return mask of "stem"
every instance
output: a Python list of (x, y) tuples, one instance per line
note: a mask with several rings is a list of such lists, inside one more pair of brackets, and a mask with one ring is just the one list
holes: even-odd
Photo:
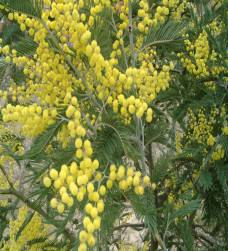
[(81, 109), (82, 118), (83, 117), (86, 122), (88, 126), (93, 132), (95, 135), (96, 131), (96, 128), (92, 125), (90, 121), (86, 116), (84, 113), (84, 111), (83, 113)]
[(156, 232), (155, 237), (158, 242), (158, 243), (160, 246), (164, 251), (168, 251), (168, 250), (165, 245), (165, 244), (162, 240), (158, 232), (157, 234)]
[(7, 181), (11, 188), (14, 188), (14, 186), (12, 182), (10, 180), (5, 170), (1, 164), (0, 167), (0, 168)]
[(142, 120), (141, 119), (137, 119), (137, 129), (138, 133), (137, 133), (139, 145), (140, 151), (142, 156), (141, 165), (142, 163), (142, 168), (145, 172), (146, 168), (146, 162), (145, 153), (144, 136), (144, 127), (142, 123)]
[(132, 67), (135, 67), (135, 59), (134, 46), (133, 31), (133, 25), (132, 10), (132, 5), (131, 0), (128, 0), (128, 9), (129, 25), (129, 39), (130, 43), (131, 57), (132, 55), (131, 61)]
[(169, 221), (170, 217), (170, 215), (168, 212), (168, 217), (165, 231), (163, 237), (163, 241), (165, 244), (165, 240), (168, 229), (171, 222)]

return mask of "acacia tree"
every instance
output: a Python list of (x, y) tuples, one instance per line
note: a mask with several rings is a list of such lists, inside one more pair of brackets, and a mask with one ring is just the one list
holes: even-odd
[[(1, 45), (1, 61), (0, 67), (2, 107), (1, 112), (1, 177), (1, 232), (1, 250), (112, 250), (115, 246), (119, 250), (131, 247), (136, 249), (136, 243), (127, 247), (122, 241), (122, 230), (130, 227), (143, 233), (141, 248), (147, 250), (225, 250), (227, 246), (227, 154), (228, 150), (227, 101), (227, 62), (226, 3), (222, 1), (185, 1), (174, 0), (152, 1), (46, 0), (0, 0), (2, 16), (4, 20)], [(134, 224), (125, 220), (133, 211), (138, 221)]]

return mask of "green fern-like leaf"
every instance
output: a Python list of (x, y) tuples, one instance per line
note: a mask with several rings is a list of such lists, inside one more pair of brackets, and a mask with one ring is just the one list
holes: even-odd
[(42, 8), (43, 1), (41, 0), (22, 0), (24, 1), (18, 0), (0, 0), (0, 4), (11, 11), (15, 11), (26, 14), (32, 16), (37, 17), (41, 18)]
[(18, 42), (13, 45), (13, 47), (17, 52), (20, 56), (28, 56), (33, 55), (36, 50), (37, 46), (37, 44), (29, 37), (24, 37), (22, 38), (21, 38)]
[(145, 129), (145, 145), (148, 145), (152, 143), (158, 143), (162, 144), (167, 145), (168, 140), (167, 138), (168, 134), (166, 133), (168, 132), (167, 128), (168, 126), (166, 122), (161, 120), (160, 122), (156, 121), (156, 123), (152, 123), (146, 126)]
[(157, 211), (155, 205), (155, 199), (153, 193), (150, 191), (146, 190), (143, 196), (138, 196), (134, 194), (131, 194), (127, 197), (129, 198), (135, 213), (136, 213), (136, 215), (144, 221), (145, 225), (149, 228), (151, 232), (155, 233), (157, 230)]
[(59, 128), (63, 122), (64, 121), (58, 121), (57, 123), (51, 126), (42, 134), (36, 138), (31, 147), (24, 155), (20, 157), (20, 156), (17, 158), (22, 159), (31, 159), (37, 157), (45, 148), (54, 136)]
[(16, 38), (17, 38), (20, 31), (19, 25), (15, 23), (9, 23), (11, 24), (5, 23), (7, 24), (4, 24), (2, 32), (2, 38), (3, 44), (7, 44), (11, 42)]
[(188, 251), (192, 251), (195, 249), (193, 249), (194, 247), (193, 246), (194, 242), (192, 234), (191, 227), (189, 223), (190, 222), (185, 222), (181, 223), (178, 229), (180, 233), (180, 234), (185, 246), (185, 250)]
[(98, 19), (97, 20), (94, 27), (92, 31), (92, 38), (96, 40), (101, 48), (102, 54), (105, 58), (109, 57), (110, 54), (112, 50), (112, 31), (113, 29), (110, 23), (110, 10), (108, 9), (104, 9), (99, 15), (100, 18)]
[(169, 155), (164, 155), (166, 156), (161, 156), (157, 161), (154, 166), (154, 168), (152, 174), (152, 178), (153, 182), (157, 183), (163, 180), (163, 178), (167, 175), (168, 171), (169, 166), (170, 168), (170, 160)]
[(186, 29), (186, 22), (176, 23), (172, 21), (170, 21), (166, 23), (156, 27), (157, 28), (152, 27), (148, 33), (148, 35), (146, 36), (142, 46), (142, 50), (146, 49), (148, 47), (153, 46), (157, 46), (165, 44), (169, 44), (175, 42), (181, 41), (182, 40), (181, 35), (181, 31), (182, 33), (184, 29)]
[[(106, 242), (108, 242), (111, 234), (113, 230), (113, 226), (115, 222), (121, 214), (123, 209), (123, 207), (120, 202), (119, 204), (118, 202), (120, 194), (116, 191), (113, 191), (112, 194), (110, 193), (105, 202), (105, 210), (102, 217), (101, 228), (101, 234), (102, 234), (101, 238)], [(113, 204), (114, 202), (115, 204), (115, 205)]]
[(97, 155), (96, 157), (100, 160), (107, 163), (107, 161), (110, 162), (117, 163), (117, 160), (121, 161), (122, 156), (127, 156), (133, 160), (137, 161), (137, 159), (141, 157), (137, 148), (137, 143), (135, 135), (133, 133), (133, 128), (127, 127), (114, 116), (111, 115), (110, 117), (106, 118), (104, 123), (102, 123), (102, 129), (97, 135), (96, 139), (94, 140), (94, 144), (95, 152)]
[(200, 200), (198, 199), (191, 201), (186, 204), (182, 207), (174, 212), (171, 217), (172, 221), (173, 220), (178, 217), (182, 217), (186, 216), (190, 214), (199, 208), (200, 204)]
[(205, 191), (209, 190), (213, 183), (212, 181), (212, 177), (209, 171), (205, 170), (203, 170), (200, 175), (199, 179), (199, 183)]
[(225, 165), (224, 165), (216, 167), (217, 175), (219, 181), (224, 190), (228, 191), (228, 183), (227, 185), (228, 177), (228, 164), (227, 164)]
[(20, 85), (24, 83), (26, 79), (26, 78), (25, 74), (24, 74), (22, 69), (14, 67), (13, 66), (12, 78), (18, 86), (19, 85)]

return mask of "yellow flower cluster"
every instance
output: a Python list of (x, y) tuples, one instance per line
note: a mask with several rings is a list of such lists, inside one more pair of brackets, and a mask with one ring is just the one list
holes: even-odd
[(175, 5), (175, 10), (173, 11), (171, 15), (174, 20), (180, 21), (182, 16), (182, 15), (185, 11), (188, 6), (188, 0), (184, 0), (182, 3), (178, 3), (180, 4), (176, 7)]
[(126, 119), (126, 122), (130, 122), (131, 116), (131, 115), (135, 114), (137, 118), (141, 118), (144, 114), (145, 112), (147, 113), (146, 118), (147, 122), (151, 122), (153, 113), (152, 109), (148, 107), (147, 103), (135, 98), (134, 96), (130, 96), (130, 97), (126, 99), (124, 96), (125, 95), (119, 95), (117, 98), (112, 101), (112, 98), (109, 98), (108, 102), (113, 103), (113, 108), (114, 112), (118, 112), (120, 106), (120, 112), (122, 116)]
[[(12, 82), (9, 91), (2, 92), (3, 97), (12, 97), (12, 101), (21, 103), (13, 105), (8, 104), (1, 111), (4, 122), (15, 122), (20, 124), (22, 133), (27, 136), (33, 137), (45, 131), (47, 127), (59, 120), (63, 122), (57, 134), (57, 139), (65, 148), (74, 141), (75, 151), (74, 161), (61, 166), (60, 170), (52, 168), (43, 179), (44, 185), (49, 188), (53, 188), (57, 195), (50, 201), (51, 207), (56, 209), (60, 214), (78, 202), (86, 201), (85, 215), (82, 221), (84, 229), (79, 233), (80, 245), (79, 250), (82, 251), (94, 246), (96, 241), (95, 233), (100, 227), (102, 213), (104, 209), (106, 191), (116, 184), (123, 193), (131, 189), (138, 195), (143, 195), (146, 186), (156, 189), (156, 185), (150, 183), (150, 178), (130, 167), (111, 165), (109, 174), (99, 171), (99, 161), (92, 158), (93, 152), (92, 144), (89, 139), (91, 132), (88, 124), (94, 124), (97, 111), (113, 109), (126, 123), (130, 123), (132, 118), (144, 119), (149, 123), (153, 118), (153, 111), (150, 105), (160, 91), (166, 90), (169, 86), (171, 79), (171, 71), (175, 65), (166, 61), (165, 65), (156, 64), (156, 49), (142, 49), (135, 59), (137, 67), (133, 64), (128, 66), (128, 61), (124, 70), (119, 65), (118, 57), (123, 53), (131, 52), (130, 46), (125, 44), (124, 36), (129, 24), (129, 14), (128, 1), (118, 2), (112, 5), (110, 0), (79, 1), (69, 0), (44, 0), (44, 8), (42, 12), (42, 21), (24, 14), (9, 12), (8, 18), (15, 21), (19, 24), (21, 31), (29, 35), (37, 45), (34, 55), (21, 56), (13, 49), (8, 46), (3, 46), (0, 50), (6, 61), (23, 70), (26, 80), (23, 88), (16, 87)], [(118, 24), (112, 23), (116, 28), (114, 37), (113, 50), (108, 58), (103, 56), (101, 46), (94, 38), (93, 33), (95, 26), (102, 21), (100, 14), (104, 8), (108, 8), (120, 17)], [(142, 32), (147, 32), (150, 26), (164, 21), (169, 14), (169, 8), (162, 5), (157, 7), (154, 21), (150, 18), (148, 1), (141, 0), (139, 6), (138, 17), (133, 19), (133, 28), (137, 27)], [(136, 50), (142, 46), (143, 38), (141, 33), (138, 40), (135, 36), (132, 42), (139, 41)], [(93, 107), (96, 112), (86, 114)]]
[(116, 37), (119, 39), (121, 39), (123, 36), (124, 31), (127, 27), (128, 29), (129, 24), (128, 13), (129, 12), (128, 5), (128, 1), (123, 1), (118, 5), (117, 3), (116, 8), (116, 9), (119, 14), (119, 15), (121, 22), (122, 23), (118, 24), (118, 30), (116, 34)]
[(44, 131), (48, 126), (54, 123), (57, 115), (57, 113), (56, 109), (43, 109), (35, 103), (35, 104), (28, 106), (24, 106), (16, 105), (18, 106), (13, 106), (10, 104), (7, 105), (7, 107), (2, 109), (3, 121), (6, 122), (12, 121), (14, 122), (18, 122), (23, 125), (22, 128), (22, 132), (24, 135), (33, 137)]
[(216, 76), (223, 72), (226, 72), (226, 69), (222, 66), (220, 65), (221, 55), (219, 55), (212, 49), (210, 50), (208, 35), (206, 31), (204, 29), (204, 31), (200, 33), (198, 38), (193, 42), (192, 42), (188, 39), (184, 40), (186, 47), (187, 54), (186, 56), (183, 52), (177, 54), (179, 58), (180, 58), (183, 65), (187, 70), (190, 73), (194, 75), (198, 78), (203, 77), (207, 77), (211, 74), (212, 76)]
[(207, 63), (209, 56), (210, 51), (207, 32), (203, 31), (199, 36), (194, 43), (191, 43), (191, 41), (187, 39), (184, 41), (186, 45), (186, 49), (189, 54), (190, 57), (186, 57), (185, 58), (184, 53), (179, 53), (178, 55), (181, 59), (181, 61), (183, 65), (190, 73), (195, 75), (199, 77), (205, 77), (209, 76), (209, 70), (207, 64)]
[[(111, 52), (111, 59), (105, 59), (102, 54), (99, 46), (95, 40), (91, 41), (91, 34), (90, 29), (95, 21), (98, 21), (96, 15), (106, 6), (110, 6), (110, 1), (94, 1), (95, 7), (91, 7), (90, 11), (91, 15), (87, 16), (82, 10), (85, 4), (82, 0), (76, 5), (73, 0), (66, 2), (45, 1), (45, 8), (42, 14), (43, 24), (37, 19), (15, 13), (9, 13), (10, 20), (15, 20), (19, 23), (21, 30), (29, 33), (38, 45), (35, 55), (31, 57), (23, 56), (17, 56), (16, 50), (11, 50), (8, 45), (1, 48), (1, 52), (11, 58), (11, 60), (17, 67), (23, 67), (27, 80), (25, 87), (17, 92), (13, 90), (13, 99), (17, 100), (20, 93), (20, 102), (28, 102), (36, 97), (42, 106), (46, 105), (57, 107), (63, 104), (67, 105), (66, 99), (68, 95), (72, 95), (73, 90), (79, 90), (87, 91), (90, 96), (96, 96), (103, 101), (107, 101), (116, 111), (118, 96), (136, 86), (136, 91), (135, 100), (139, 100), (138, 105), (135, 109), (131, 106), (130, 113), (125, 107), (121, 107), (120, 114), (125, 118), (136, 114), (141, 117), (146, 110), (144, 108), (149, 105), (144, 104), (142, 109), (143, 102), (150, 103), (161, 90), (165, 90), (169, 85), (170, 79), (169, 66), (163, 66), (162, 70), (158, 72), (151, 63), (145, 64), (138, 68), (133, 68), (129, 67), (125, 72), (121, 72), (115, 65), (119, 63), (114, 54), (120, 55), (121, 51), (118, 47), (123, 45), (122, 32), (126, 27), (128, 20), (128, 13), (127, 0), (121, 7), (121, 11), (120, 16), (125, 25), (120, 27), (117, 33), (117, 39), (113, 45), (113, 55)], [(53, 31), (58, 37), (52, 39), (60, 43), (57, 54), (45, 40), (49, 31)], [(144, 1), (140, 1), (140, 9), (138, 14), (142, 17), (146, 24), (150, 25), (148, 14), (148, 3)], [(168, 12), (166, 7), (159, 7), (157, 15)], [(91, 70), (87, 69), (82, 58), (86, 56)], [(36, 135), (44, 130), (45, 126), (40, 129), (30, 134)], [(148, 122), (152, 120), (151, 110), (149, 110)], [(30, 120), (24, 117), (20, 122), (24, 123)], [(89, 26), (85, 20), (94, 20)], [(72, 75), (71, 71), (72, 69), (76, 76)], [(12, 111), (4, 111), (7, 114)], [(144, 55), (148, 58), (146, 51)], [(11, 118), (5, 120), (10, 122)], [(33, 116), (28, 113), (27, 116)], [(37, 114), (34, 115), (38, 119)], [(140, 111), (137, 112), (138, 107)]]
[(68, 145), (71, 139), (69, 130), (68, 129), (66, 124), (64, 124), (59, 130), (57, 134), (57, 139), (61, 144), (63, 148), (66, 148)]
[(150, 26), (153, 25), (153, 22), (151, 18), (150, 19), (149, 10), (149, 6), (148, 1), (144, 0), (141, 0), (139, 3), (140, 8), (139, 8), (138, 12), (138, 16), (141, 20), (138, 24), (138, 29), (141, 33), (142, 32), (148, 33), (149, 29)]
[(147, 103), (149, 103), (154, 100), (156, 96), (161, 90), (165, 90), (169, 87), (169, 83), (171, 79), (170, 74), (170, 69), (171, 71), (174, 67), (174, 66), (172, 62), (168, 65), (163, 65), (162, 69), (159, 73), (149, 61), (150, 57), (150, 53), (149, 56), (143, 58), (147, 58), (147, 60), (143, 61), (142, 65), (138, 70), (130, 68), (127, 70), (127, 74), (129, 74), (134, 81), (137, 88), (140, 96), (142, 100), (143, 100)]
[[(141, 36), (137, 36), (136, 39), (135, 46), (137, 50), (138, 52), (141, 47), (142, 47), (144, 38), (143, 35), (139, 35)], [(140, 56), (138, 54), (138, 59), (140, 60)], [(137, 53), (139, 54), (141, 53)]]
[(228, 126), (224, 126), (226, 127), (222, 128), (222, 130), (225, 136), (226, 135), (227, 137), (228, 133)]
[(156, 9), (155, 15), (153, 19), (152, 20), (152, 25), (155, 26), (158, 24), (161, 24), (165, 22), (170, 12), (169, 8), (167, 7), (163, 4), (163, 6), (158, 6)]
[[(208, 152), (207, 147), (215, 147), (215, 149), (212, 154), (212, 159), (213, 161), (222, 159), (223, 158), (225, 153), (223, 148), (221, 144), (216, 145), (216, 141), (217, 136), (213, 136), (215, 130), (217, 131), (220, 127), (221, 133), (222, 134), (227, 135), (228, 133), (227, 126), (225, 126), (227, 122), (226, 119), (226, 110), (225, 106), (222, 106), (221, 109), (217, 109), (215, 106), (211, 108), (211, 113), (207, 116), (205, 115), (206, 113), (204, 109), (199, 110), (197, 115), (196, 115), (191, 111), (193, 110), (189, 110), (188, 115), (188, 119), (189, 119), (188, 123), (189, 129), (187, 133), (187, 138), (188, 142), (192, 142), (194, 141), (205, 146), (204, 152), (206, 153)], [(217, 124), (219, 120), (220, 120), (223, 125), (221, 127)]]
[[(11, 130), (5, 127), (4, 125), (0, 124), (0, 164), (5, 169), (10, 180), (14, 177), (15, 169), (15, 160), (10, 156), (9, 156), (2, 154), (5, 150), (3, 146), (1, 144), (7, 145), (8, 149), (19, 154), (22, 154), (24, 149), (23, 147), (18, 141), (16, 137)], [(8, 183), (6, 179), (1, 170), (0, 171), (0, 185), (1, 189), (8, 189), (10, 188)], [(0, 206), (5, 207), (8, 203), (8, 199), (4, 199), (0, 198)], [(18, 183), (19, 182), (15, 182), (15, 187), (17, 187)]]
[(209, 82), (205, 82), (204, 84), (209, 90), (214, 91), (216, 90), (216, 85), (215, 81), (207, 81)]
[[(126, 191), (127, 190), (131, 189), (132, 185), (134, 188), (134, 192), (139, 195), (143, 195), (144, 193), (144, 186), (150, 186), (150, 178), (147, 176), (142, 177), (142, 173), (134, 171), (134, 168), (132, 167), (125, 168), (125, 166), (121, 165), (117, 168), (114, 164), (110, 166), (110, 171), (109, 178), (107, 182), (107, 184), (108, 188), (112, 188), (113, 183), (114, 181), (118, 181), (119, 186), (120, 190)], [(152, 183), (152, 188), (155, 189), (157, 185), (153, 184)]]
[(5, 242), (3, 248), (0, 250), (7, 251), (18, 251), (27, 250), (29, 247), (29, 250), (34, 251), (40, 251), (44, 249), (42, 248), (45, 243), (40, 243), (29, 246), (28, 247), (28, 242), (39, 238), (45, 238), (48, 234), (46, 225), (43, 224), (42, 221), (41, 217), (37, 214), (35, 213), (31, 220), (27, 225), (22, 231), (19, 237), (16, 240), (16, 235), (18, 232), (21, 226), (24, 222), (29, 212), (28, 208), (24, 206), (25, 207), (20, 207), (18, 213), (17, 217), (15, 220), (11, 220), (9, 224), (9, 236), (10, 236), (9, 240)]
[(25, 91), (25, 87), (23, 86), (17, 86), (15, 82), (14, 84), (14, 81), (11, 81), (10, 86), (8, 89), (8, 91), (4, 91), (0, 90), (0, 97), (1, 97), (5, 100), (15, 102), (22, 103), (26, 100)]
[[(84, 230), (81, 230), (79, 234), (80, 244), (79, 250), (86, 250), (87, 246), (92, 247), (95, 245), (96, 241), (94, 234), (94, 232), (100, 228), (101, 220), (101, 215), (104, 210), (104, 196), (106, 195), (107, 189), (112, 189), (115, 181), (118, 182), (119, 190), (126, 191), (133, 187), (136, 194), (140, 195), (144, 195), (144, 187), (149, 186), (153, 189), (157, 188), (155, 184), (151, 184), (149, 176), (142, 176), (141, 172), (136, 172), (133, 167), (125, 168), (125, 166), (121, 165), (117, 168), (113, 163), (110, 167), (109, 177), (105, 177), (105, 174), (98, 171), (99, 163), (96, 159), (92, 161), (89, 157), (85, 157), (78, 165), (75, 161), (68, 166), (63, 164), (59, 172), (54, 168), (50, 170), (49, 175), (44, 177), (43, 180), (44, 185), (49, 188), (49, 187), (53, 186), (56, 191), (58, 191), (56, 198), (51, 199), (50, 203), (51, 207), (57, 209), (58, 213), (62, 214), (65, 210), (65, 206), (72, 207), (75, 199), (79, 202), (86, 200), (87, 202), (84, 209), (86, 214), (83, 219)], [(83, 143), (79, 137), (75, 142), (76, 149), (81, 149), (84, 144), (85, 153), (91, 153), (91, 143), (87, 140)]]
[(169, 8), (176, 8), (178, 5), (180, 1), (178, 0), (163, 0), (162, 3), (163, 5)]
[(221, 22), (217, 20), (213, 20), (210, 24), (207, 25), (207, 28), (209, 28), (213, 36), (216, 37), (221, 34), (222, 31), (224, 27), (224, 24)]
[(175, 20), (180, 20), (181, 18), (182, 13), (184, 12), (187, 6), (187, 0), (182, 1), (182, 2), (179, 0), (162, 0), (162, 5), (157, 7), (156, 10), (155, 15), (153, 20), (152, 18), (151, 24), (156, 26), (157, 24), (161, 23), (161, 24), (165, 22), (166, 21), (168, 16), (171, 15), (171, 17)]
[(3, 101), (7, 101), (8, 97), (8, 91), (4, 90), (6, 91), (0, 90), (0, 97)]
[(207, 145), (209, 146), (213, 146), (214, 145), (216, 141), (215, 137), (213, 137), (210, 133), (209, 136), (207, 140)]
[(212, 109), (211, 114), (209, 120), (206, 118), (204, 109), (200, 109), (198, 112), (197, 116), (193, 113), (191, 109), (189, 109), (188, 114), (189, 122), (188, 120), (189, 131), (187, 137), (190, 141), (195, 141), (200, 144), (205, 144), (206, 142), (210, 146), (214, 145), (215, 141), (215, 139), (212, 134), (213, 128), (213, 126), (215, 122), (215, 118), (217, 114), (217, 113), (216, 109)]
[[(158, 65), (156, 65), (156, 58), (157, 54), (155, 49), (150, 49), (145, 52), (147, 53), (139, 51), (138, 55), (138, 59), (142, 64), (143, 66), (149, 68), (152, 73), (155, 69), (154, 68), (158, 68)], [(155, 67), (154, 66), (155, 64)]]
[(223, 158), (224, 158), (224, 152), (225, 154), (224, 150), (221, 145), (217, 145), (215, 150), (212, 154), (212, 160), (215, 161), (219, 160)]
[(123, 42), (124, 43), (122, 38), (120, 39), (118, 41), (118, 39), (114, 41), (112, 48), (113, 46), (113, 50), (110, 56), (112, 59), (116, 59), (115, 58), (122, 55), (121, 47), (123, 46)]
[[(95, 16), (94, 17), (99, 13), (106, 7), (109, 8), (107, 7), (111, 7), (111, 1), (107, 0), (100, 1), (96, 0), (93, 0), (94, 7), (91, 8), (90, 11), (91, 16)], [(84, 4), (82, 0), (80, 2), (81, 6), (80, 6), (81, 8), (84, 7), (85, 1)]]

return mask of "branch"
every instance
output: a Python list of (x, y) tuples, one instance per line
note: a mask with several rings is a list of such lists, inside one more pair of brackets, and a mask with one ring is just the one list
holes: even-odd
[(148, 165), (149, 167), (149, 172), (151, 180), (152, 178), (154, 167), (153, 152), (152, 143), (148, 144), (148, 154), (147, 159), (149, 163)]
[[(200, 83), (208, 82), (212, 81), (216, 81), (222, 79), (219, 77), (210, 77), (200, 80)], [(224, 77), (228, 77), (228, 74), (224, 74)]]
[(14, 189), (14, 185), (13, 184), (10, 180), (5, 170), (1, 164), (0, 167), (0, 168), (7, 181), (10, 186), (10, 187)]
[(170, 161), (176, 162), (174, 161), (192, 162), (198, 164), (200, 164), (200, 162), (191, 157), (178, 157), (178, 156), (174, 158)]
[[(13, 195), (25, 204), (31, 209), (41, 215), (43, 218), (48, 220), (51, 221), (54, 226), (61, 229), (62, 228), (62, 224), (60, 224), (52, 219), (42, 208), (37, 207), (28, 199), (24, 197), (22, 193), (16, 190), (13, 184), (10, 180), (3, 166), (1, 165), (0, 164), (0, 168), (6, 179), (10, 187), (10, 189), (6, 190), (0, 190), (0, 193), (5, 194)], [(63, 234), (72, 242), (74, 241), (74, 237), (73, 236), (67, 229), (63, 229)]]
[[(224, 245), (226, 245), (221, 243), (223, 242), (221, 238), (216, 238), (218, 239), (214, 238), (218, 236), (219, 235), (214, 235), (213, 237), (213, 233), (211, 233), (207, 231), (203, 228), (204, 227), (198, 224), (194, 224), (193, 226), (194, 228), (194, 232), (195, 236), (200, 238), (204, 240), (206, 242), (210, 244), (208, 245), (215, 246), (224, 247)], [(198, 231), (197, 229), (198, 227)]]
[(11, 191), (8, 189), (0, 189), (0, 194), (9, 195), (11, 195)]
[(134, 224), (126, 223), (128, 224), (124, 224), (116, 227), (112, 230), (114, 231), (124, 228), (129, 228), (127, 227), (134, 228), (141, 228), (145, 227), (145, 224), (143, 223)]

